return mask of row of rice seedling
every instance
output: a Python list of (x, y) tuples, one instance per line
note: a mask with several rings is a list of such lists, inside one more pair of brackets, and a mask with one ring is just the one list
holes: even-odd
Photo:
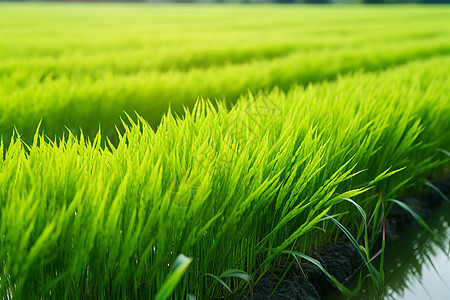
[(445, 7), (403, 7), (377, 8), (349, 7), (337, 10), (305, 6), (299, 7), (261, 6), (200, 6), (190, 7), (143, 5), (90, 6), (78, 5), (32, 5), (2, 4), (0, 12), (0, 33), (5, 38), (0, 41), (0, 57), (19, 57), (25, 59), (40, 57), (67, 55), (73, 53), (88, 56), (94, 53), (113, 51), (144, 49), (196, 47), (202, 49), (235, 46), (247, 46), (292, 43), (307, 46), (321, 40), (340, 45), (361, 39), (366, 41), (368, 35), (376, 40), (380, 38), (394, 39), (412, 35), (419, 36), (439, 35), (449, 31), (445, 25), (447, 19)]
[(31, 141), (36, 126), (42, 118), (42, 128), (48, 136), (61, 135), (67, 125), (75, 134), (82, 127), (86, 135), (94, 137), (101, 123), (103, 133), (113, 138), (121, 114), (136, 111), (155, 128), (170, 105), (174, 113), (183, 114), (183, 106), (192, 107), (197, 97), (225, 99), (232, 103), (248, 89), (254, 92), (278, 86), (286, 91), (291, 85), (334, 78), (339, 74), (358, 70), (377, 70), (410, 61), (448, 53), (450, 48), (448, 19), (445, 8), (437, 7), (366, 8), (354, 7), (339, 10), (339, 14), (327, 9), (306, 6), (300, 7), (256, 6), (250, 7), (197, 6), (187, 8), (175, 6), (118, 5), (114, 6), (52, 5), (30, 5), (2, 4), (0, 11), (0, 129), (6, 142), (10, 137), (11, 128), (16, 127), (26, 141)]
[(449, 54), (450, 44), (447, 39), (438, 38), (429, 41), (425, 44), (416, 41), (412, 42), (387, 43), (378, 47), (363, 47), (357, 50), (351, 48), (305, 53), (294, 53), (285, 57), (264, 61), (255, 61), (242, 64), (213, 67), (206, 69), (192, 69), (186, 72), (176, 71), (164, 72), (139, 72), (135, 74), (123, 75), (112, 73), (104, 73), (101, 78), (95, 79), (84, 76), (77, 77), (63, 76), (56, 78), (47, 77), (43, 80), (24, 70), (21, 77), (27, 76), (27, 80), (19, 80), (14, 76), (4, 77), (0, 91), (0, 133), (9, 133), (14, 126), (23, 134), (25, 139), (29, 141), (39, 121), (43, 119), (43, 128), (48, 136), (61, 135), (66, 126), (76, 133), (81, 127), (88, 136), (95, 136), (100, 123), (106, 136), (113, 136), (120, 117), (124, 111), (131, 113), (135, 110), (155, 127), (160, 121), (161, 116), (170, 106), (175, 113), (182, 114), (184, 106), (191, 107), (199, 96), (212, 99), (225, 97), (231, 103), (248, 90), (255, 92), (277, 86), (284, 90), (288, 89), (291, 85), (336, 78), (339, 74), (358, 70), (377, 70), (416, 59), (426, 58), (439, 54)]
[(116, 299), (121, 298), (152, 298), (160, 291), (177, 256), (182, 253), (193, 260), (173, 292), (174, 299), (183, 299), (188, 293), (200, 299), (231, 294), (217, 278), (237, 293), (271, 269), (286, 250), (309, 253), (337, 235), (338, 230), (328, 218), (332, 215), (354, 233), (361, 216), (356, 207), (342, 199), (351, 198), (370, 214), (380, 202), (394, 196), (426, 174), (448, 162), (450, 110), (448, 79), (450, 57), (438, 57), (374, 74), (358, 74), (340, 78), (336, 82), (294, 87), (285, 93), (279, 90), (241, 97), (232, 108), (200, 100), (191, 111), (186, 111), (184, 120), (167, 114), (156, 132), (141, 117), (137, 123), (129, 119), (117, 146), (102, 147), (100, 134), (93, 140), (68, 134), (65, 139), (50, 141), (38, 133), (29, 147), (15, 136), (0, 162), (0, 294), (9, 294), (18, 299), (36, 297)]
[[(103, 48), (95, 49), (86, 44), (84, 48), (73, 49), (69, 46), (60, 50), (53, 44), (57, 42), (67, 44), (73, 43), (72, 37), (60, 38), (54, 37), (48, 42), (56, 49), (50, 48), (52, 52), (39, 54), (34, 48), (26, 49), (26, 45), (30, 42), (15, 38), (9, 51), (1, 55), (0, 75), (5, 76), (18, 70), (26, 70), (42, 77), (49, 76), (57, 77), (64, 73), (68, 76), (78, 76), (83, 75), (99, 77), (102, 72), (111, 72), (126, 74), (152, 70), (165, 72), (171, 70), (188, 70), (192, 68), (204, 68), (229, 64), (243, 63), (254, 60), (270, 59), (301, 51), (307, 52), (325, 49), (332, 49), (379, 45), (383, 43), (397, 41), (421, 41), (425, 43), (428, 39), (449, 36), (445, 30), (436, 31), (436, 24), (421, 24), (419, 29), (416, 24), (407, 29), (392, 28), (388, 31), (380, 32), (379, 28), (369, 28), (362, 33), (360, 28), (337, 36), (335, 31), (328, 32), (320, 35), (303, 32), (289, 32), (288, 38), (265, 39), (256, 36), (249, 37), (251, 44), (234, 39), (230, 37), (219, 43), (209, 40), (200, 45), (196, 42), (184, 41), (182, 45), (173, 45), (173, 41), (155, 42), (149, 44), (141, 45), (137, 42), (129, 48), (122, 49), (119, 45), (107, 45)], [(105, 42), (113, 43), (118, 38), (108, 37)], [(299, 24), (291, 24), (293, 29), (298, 29)], [(147, 37), (142, 35), (141, 39), (146, 41)], [(44, 34), (34, 37), (35, 41)], [(5, 32), (11, 34), (12, 29)], [(390, 27), (385, 23), (386, 28)]]
[[(34, 76), (38, 76), (43, 80), (47, 76), (55, 78), (63, 75), (71, 77), (87, 76), (97, 78), (107, 71), (125, 75), (145, 71), (158, 71), (165, 72), (173, 70), (185, 71), (195, 68), (205, 68), (230, 64), (236, 64), (259, 60), (266, 60), (288, 55), (292, 53), (318, 51), (325, 49), (333, 49), (367, 46), (378, 46), (386, 42), (413, 41), (426, 43), (429, 38), (445, 37), (445, 35), (432, 33), (417, 35), (411, 28), (411, 33), (396, 33), (388, 32), (373, 36), (352, 36), (338, 38), (329, 36), (303, 36), (288, 42), (259, 40), (250, 45), (241, 45), (233, 40), (227, 41), (226, 44), (200, 47), (190, 44), (181, 46), (165, 45), (141, 48), (105, 50), (89, 53), (80, 52), (58, 53), (47, 55), (34, 56), (33, 51), (29, 51), (30, 56), (26, 57), (16, 54), (14, 50), (7, 56), (3, 58), (0, 67), (0, 76), (5, 77), (14, 74), (18, 76), (26, 71)], [(20, 49), (21, 43), (17, 43)]]

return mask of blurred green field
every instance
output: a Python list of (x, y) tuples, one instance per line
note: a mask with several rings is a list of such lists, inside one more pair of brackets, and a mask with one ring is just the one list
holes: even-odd
[[(282, 276), (275, 271), (287, 263), (295, 263), (292, 253), (312, 255), (325, 243), (341, 237), (336, 221), (346, 227), (367, 248), (373, 250), (374, 240), (364, 240), (369, 223), (374, 237), (382, 231), (382, 215), (391, 208), (390, 199), (419, 189), (425, 177), (449, 176), (450, 148), (450, 8), (443, 6), (262, 6), (210, 5), (85, 4), (0, 4), (0, 230), (0, 298), (29, 299), (185, 299), (189, 295), (202, 299), (234, 298), (250, 291), (263, 275)], [(373, 281), (381, 282), (369, 250), (363, 256)], [(176, 272), (174, 262), (180, 254), (190, 258)]]
[(95, 136), (100, 124), (105, 135), (115, 138), (115, 125), (120, 124), (119, 116), (136, 111), (155, 128), (169, 107), (178, 114), (183, 114), (183, 106), (192, 107), (199, 96), (213, 100), (226, 98), (227, 103), (234, 103), (239, 96), (249, 90), (255, 93), (277, 86), (286, 91), (294, 83), (304, 85), (358, 70), (376, 71), (412, 61), (450, 53), (450, 33), (449, 9), (445, 7), (396, 6), (382, 7), (338, 6), (330, 8), (310, 6), (272, 6), (198, 5), (192, 6), (131, 4), (66, 4), (0, 4), (0, 131), (7, 140), (15, 126), (26, 140), (30, 141), (38, 123), (42, 118), (42, 129), (51, 137), (63, 134), (66, 126), (75, 134), (81, 127), (88, 136)]

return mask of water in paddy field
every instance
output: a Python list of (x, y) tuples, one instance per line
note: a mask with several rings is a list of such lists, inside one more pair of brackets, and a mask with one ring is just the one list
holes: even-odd
[[(383, 296), (379, 298), (379, 291), (374, 288), (369, 280), (366, 281), (358, 296), (354, 299), (393, 299), (422, 300), (431, 299), (435, 300), (446, 299), (450, 299), (450, 204), (446, 204), (438, 208), (428, 217), (425, 220), (430, 227), (439, 235), (439, 239), (433, 238), (428, 232), (418, 225), (410, 226), (409, 228), (399, 231), (400, 238), (387, 245), (385, 256), (385, 268), (386, 279)], [(337, 292), (323, 298), (326, 299), (345, 299)], [(358, 281), (355, 279), (354, 284)]]

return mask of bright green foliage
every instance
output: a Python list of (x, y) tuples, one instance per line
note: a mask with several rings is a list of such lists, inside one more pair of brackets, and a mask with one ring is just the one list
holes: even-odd
[[(432, 172), (448, 171), (450, 143), (450, 86), (448, 81), (450, 65), (450, 20), (448, 7), (335, 7), (331, 9), (303, 6), (229, 6), (0, 4), (0, 162), (0, 298), (10, 294), (16, 299), (42, 298), (73, 299), (163, 299), (172, 293), (174, 299), (220, 297), (251, 290), (255, 282), (282, 260), (305, 257), (343, 231), (357, 244), (362, 236), (365, 244), (358, 248), (366, 261), (370, 261), (368, 227), (372, 221), (375, 232), (383, 220), (384, 204)], [(368, 265), (374, 279), (377, 271)]]
[(288, 253), (307, 253), (335, 237), (339, 230), (325, 215), (333, 216), (352, 233), (362, 216), (353, 204), (342, 198), (350, 198), (370, 215), (382, 195), (385, 199), (396, 196), (409, 182), (413, 183), (449, 159), (440, 149), (450, 150), (450, 106), (448, 78), (450, 58), (441, 56), (373, 74), (360, 73), (340, 78), (336, 82), (294, 87), (286, 93), (279, 90), (241, 97), (232, 108), (202, 100), (181, 119), (166, 114), (156, 133), (141, 117), (137, 123), (129, 119), (117, 146), (102, 147), (100, 133), (92, 142), (82, 136), (78, 138), (70, 134), (61, 140), (51, 141), (37, 134), (29, 147), (15, 136), (0, 164), (0, 293), (4, 295), (9, 291), (18, 299), (43, 297), (72, 298), (153, 298), (163, 285), (174, 261), (180, 253), (193, 259), (172, 295), (176, 299), (185, 299), (189, 293), (199, 298), (230, 295), (224, 285), (208, 274), (218, 277), (235, 292), (248, 289), (250, 278), (257, 279)]
[(94, 137), (101, 123), (102, 132), (116, 143), (115, 128), (124, 111), (133, 115), (135, 110), (155, 128), (170, 105), (173, 111), (181, 115), (184, 106), (192, 107), (199, 96), (213, 100), (225, 98), (230, 103), (234, 103), (240, 95), (250, 90), (254, 93), (277, 86), (286, 92), (292, 84), (301, 84), (335, 78), (340, 74), (362, 70), (375, 71), (416, 60), (450, 53), (450, 27), (449, 8), (445, 7), (337, 7), (329, 8), (303, 6), (231, 6), (111, 5), (0, 4), (0, 132), (7, 143), (14, 125), (26, 141), (30, 141), (37, 125), (42, 118), (42, 128), (49, 137), (61, 136), (66, 126), (74, 133), (79, 133), (80, 127), (89, 137)]

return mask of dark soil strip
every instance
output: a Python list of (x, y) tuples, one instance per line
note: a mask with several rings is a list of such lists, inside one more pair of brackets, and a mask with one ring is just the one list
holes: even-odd
[[(253, 299), (258, 300), (266, 299), (281, 300), (295, 299), (302, 300), (316, 300), (329, 293), (336, 290), (336, 287), (331, 281), (323, 272), (316, 267), (308, 263), (302, 264), (301, 268), (291, 268), (283, 281), (279, 285), (279, 279), (267, 276), (263, 277), (254, 288)], [(351, 243), (345, 240), (330, 244), (325, 245), (316, 259), (320, 261), (324, 268), (340, 282), (344, 282), (350, 278), (358, 269), (362, 264), (362, 260), (357, 251)], [(419, 215), (424, 218), (430, 215), (432, 211), (440, 206), (445, 201), (440, 194), (431, 189), (425, 191), (420, 198), (414, 197), (406, 197), (401, 200), (408, 205)], [(398, 206), (394, 206), (391, 210), (386, 221), (386, 240), (387, 244), (397, 239), (402, 228), (417, 223), (410, 214)], [(450, 195), (450, 178), (435, 183), (435, 186), (439, 188), (442, 193), (446, 195)], [(239, 300), (246, 300), (251, 299), (249, 296), (242, 296)]]

